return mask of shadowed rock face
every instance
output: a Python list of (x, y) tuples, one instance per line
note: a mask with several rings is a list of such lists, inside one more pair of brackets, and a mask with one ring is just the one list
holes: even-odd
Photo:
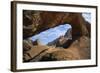
[[(59, 12), (61, 13), (57, 12), (46, 12), (32, 11), (23, 11), (23, 20), (24, 18), (23, 22), (23, 26), (24, 24), (23, 29), (24, 31), (23, 32), (24, 38), (27, 38), (28, 37), (39, 33), (50, 28), (52, 28), (59, 25), (66, 23), (70, 23), (72, 27), (72, 34), (73, 38), (76, 36), (88, 35), (86, 36), (90, 35), (90, 28), (89, 23), (86, 22), (82, 16), (82, 14), (80, 13), (63, 13)], [(87, 24), (89, 25), (86, 25)]]

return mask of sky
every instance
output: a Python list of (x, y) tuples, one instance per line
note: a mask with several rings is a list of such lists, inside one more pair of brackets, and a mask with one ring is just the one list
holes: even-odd
[(85, 19), (87, 21), (90, 23), (91, 23), (91, 13), (83, 13), (82, 15)]
[[(65, 35), (65, 34), (69, 28), (72, 28), (70, 24), (62, 24), (56, 27), (52, 28), (51, 28), (36, 35), (29, 38), (30, 39), (33, 41), (36, 41), (34, 40), (38, 39), (39, 43), (42, 43), (40, 44), (45, 45), (59, 37), (59, 36), (64, 35)], [(91, 23), (91, 14), (89, 13), (83, 13), (82, 15), (85, 19), (87, 21), (90, 23)]]
[(50, 42), (54, 40), (62, 35), (66, 35), (65, 34), (70, 27), (71, 29), (71, 25), (67, 24), (63, 24), (56, 27), (52, 28), (51, 28), (43, 32), (41, 32), (41, 33), (30, 38), (31, 40), (35, 41), (37, 38), (41, 44), (45, 45), (49, 42)]

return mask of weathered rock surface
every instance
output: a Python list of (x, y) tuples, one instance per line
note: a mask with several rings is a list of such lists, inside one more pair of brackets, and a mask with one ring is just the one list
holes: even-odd
[(49, 61), (47, 60), (52, 61), (66, 60), (77, 60), (88, 59), (92, 58), (91, 57), (90, 53), (91, 54), (90, 50), (91, 52), (90, 45), (90, 41), (88, 37), (82, 36), (84, 37), (81, 37), (73, 42), (73, 43), (69, 48), (63, 49), (59, 49), (55, 48), (58, 50), (50, 52), (42, 57), (41, 61)]
[[(55, 51), (53, 51), (50, 53), (48, 53), (41, 58), (40, 61), (57, 61), (70, 60), (79, 60), (80, 58), (80, 57), (79, 53), (74, 54), (71, 50), (63, 49), (59, 49)], [(73, 51), (75, 52), (75, 48)], [(56, 49), (57, 49), (57, 48), (56, 47)], [(76, 49), (76, 51), (77, 51), (77, 50)], [(75, 57), (75, 55), (76, 55), (76, 56)]]
[(90, 59), (91, 57), (91, 41), (89, 37), (83, 36), (79, 38), (73, 42), (69, 48), (73, 48), (73, 47), (78, 49), (79, 54), (80, 52), (81, 59)]
[(30, 40), (23, 40), (23, 50), (26, 51), (30, 50), (33, 46), (32, 41)]
[(90, 59), (91, 57), (90, 53), (91, 54), (90, 50), (91, 52), (90, 45), (90, 41), (88, 37), (84, 36), (83, 36), (79, 38), (72, 43), (70, 47), (66, 48), (57, 47), (53, 46), (45, 46), (39, 45), (35, 46), (30, 50), (25, 53), (24, 54), (24, 62), (28, 62), (43, 61), (53, 61), (68, 60), (75, 60)]
[[(86, 59), (90, 59), (91, 57), (91, 50), (90, 43), (91, 39), (90, 41), (91, 36), (90, 35), (91, 31), (91, 27), (90, 23), (89, 23), (83, 18), (81, 13), (70, 13), (48, 12), (30, 11), (32, 10), (28, 11), (27, 10), (23, 12), (23, 26), (24, 24), (23, 29), (23, 38), (25, 39), (29, 37), (39, 33), (50, 28), (66, 23), (69, 23), (72, 27), (72, 40), (68, 40), (63, 36), (59, 37), (61, 38), (55, 39), (58, 41), (54, 44), (58, 45), (57, 47), (51, 46), (52, 45), (48, 46), (38, 45), (37, 41), (34, 42), (26, 41), (24, 39), (23, 43), (23, 47), (24, 51), (23, 58), (24, 62), (28, 62), (41, 61), (47, 61), (64, 60), (75, 60)], [(67, 47), (63, 47), (65, 46), (67, 45)], [(69, 32), (68, 37), (70, 34)], [(55, 41), (51, 42), (54, 43), (54, 42)]]
[(90, 33), (90, 26), (85, 24), (90, 24), (86, 22), (84, 18), (83, 18), (81, 13), (68, 13), (54, 12), (47, 12), (43, 11), (45, 12), (33, 11), (24, 11), (23, 19), (25, 20), (23, 22), (24, 26), (23, 28), (24, 32), (23, 30), (24, 38), (26, 38), (33, 35), (41, 32), (48, 29), (65, 23), (70, 23), (72, 27), (72, 32), (73, 30), (72, 35), (74, 39), (75, 36), (90, 35), (89, 31)]
[(49, 48), (45, 46), (43, 46), (37, 45), (39, 46), (35, 46), (31, 48), (31, 49), (25, 52), (24, 51), (24, 56), (23, 57), (24, 61), (32, 61), (30, 60), (34, 59), (34, 61), (39, 61), (35, 58), (42, 55), (41, 54), (47, 50)]

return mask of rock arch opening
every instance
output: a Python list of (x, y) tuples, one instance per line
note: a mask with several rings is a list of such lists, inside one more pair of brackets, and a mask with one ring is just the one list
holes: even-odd
[(35, 46), (37, 42), (37, 45), (44, 45), (53, 46), (66, 48), (68, 46), (64, 47), (66, 46), (64, 45), (67, 41), (72, 40), (72, 28), (70, 24), (61, 24), (63, 25), (59, 25), (53, 28), (51, 28), (40, 33), (29, 38), (31, 41), (32, 39), (32, 41)]

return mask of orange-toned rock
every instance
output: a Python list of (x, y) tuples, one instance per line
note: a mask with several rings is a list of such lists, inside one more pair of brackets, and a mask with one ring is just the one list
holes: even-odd
[(70, 47), (65, 49), (61, 49), (56, 47), (55, 49), (56, 49), (54, 52), (52, 48), (52, 51), (42, 57), (41, 61), (54, 61), (67, 60), (77, 60), (90, 59), (91, 57), (91, 52), (90, 54), (91, 50), (90, 45), (90, 41), (88, 37), (84, 36), (81, 37), (74, 41)]
[[(23, 22), (23, 35), (24, 39), (28, 38), (29, 37), (39, 33), (50, 28), (63, 24), (68, 23), (72, 26), (72, 40), (68, 40), (66, 43), (64, 42), (64, 46), (68, 45), (66, 46), (68, 47), (60, 48), (60, 49), (57, 47), (53, 48), (53, 49), (49, 46), (48, 50), (47, 48), (46, 50), (45, 47), (40, 47), (37, 45), (38, 48), (35, 47), (35, 48), (25, 52), (27, 54), (24, 54), (25, 60), (34, 61), (47, 61), (64, 60), (73, 60), (86, 59), (90, 59), (91, 57), (91, 53), (90, 55), (91, 50), (90, 43), (90, 37), (87, 36), (90, 36), (91, 30), (91, 25), (83, 18), (81, 13), (73, 13), (57, 12), (46, 12), (40, 11), (42, 12), (36, 11), (24, 11), (23, 18), (24, 19)], [(24, 46), (26, 49), (31, 47), (29, 45), (24, 45)], [(37, 42), (33, 43), (36, 44), (37, 44)], [(62, 38), (61, 40), (63, 40), (63, 36)], [(42, 51), (45, 50), (47, 51)], [(62, 42), (64, 41), (62, 41), (60, 41)]]
[(48, 29), (62, 24), (69, 23), (70, 23), (70, 24), (72, 27), (72, 33), (73, 39), (76, 35), (76, 37), (79, 36), (86, 35), (86, 36), (90, 34), (90, 26), (86, 25), (87, 23), (84, 18), (83, 18), (81, 13), (72, 13), (58, 12), (47, 12), (43, 11), (45, 12), (41, 11), (42, 12), (36, 11), (31, 11), (27, 12), (29, 11), (24, 11), (24, 13), (23, 17), (24, 15), (23, 19), (24, 17), (23, 24), (24, 22), (23, 26), (24, 24), (23, 30), (24, 30), (23, 32), (24, 36), (22, 37), (26, 38), (30, 36), (34, 35)]
[(90, 59), (91, 57), (91, 46), (90, 42), (91, 42), (90, 38), (85, 36), (83, 36), (79, 38), (73, 42), (69, 48), (70, 49), (77, 48), (77, 49), (80, 54), (80, 58), (83, 59)]

